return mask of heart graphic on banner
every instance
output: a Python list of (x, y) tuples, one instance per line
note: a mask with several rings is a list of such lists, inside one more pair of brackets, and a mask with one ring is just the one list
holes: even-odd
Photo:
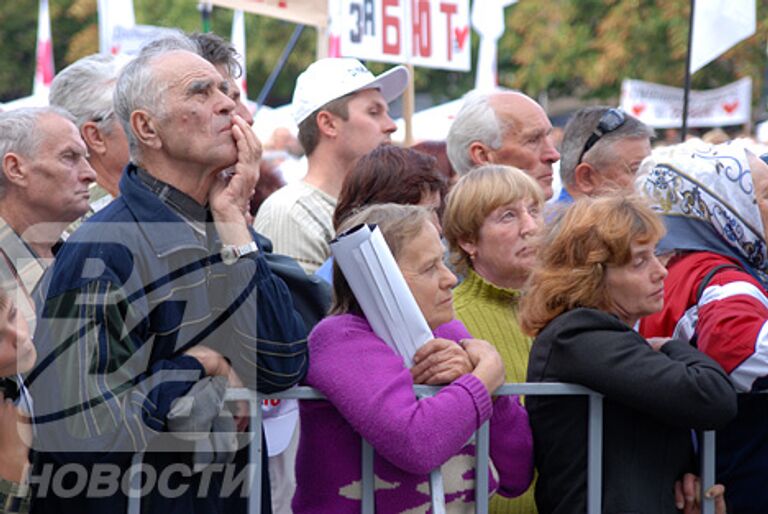
[(463, 49), (465, 43), (469, 32), (469, 28), (470, 27), (466, 26), (461, 29), (455, 27), (454, 31), (455, 35), (459, 49)]
[(737, 100), (732, 101), (734, 102), (726, 102), (722, 104), (723, 109), (726, 113), (731, 114), (737, 109), (739, 105), (739, 101)]
[(632, 112), (636, 117), (639, 116), (645, 110), (646, 106), (645, 104), (636, 104), (632, 106)]

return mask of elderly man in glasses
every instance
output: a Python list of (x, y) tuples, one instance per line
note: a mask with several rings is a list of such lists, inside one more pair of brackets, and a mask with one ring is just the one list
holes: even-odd
[(537, 181), (543, 190), (545, 199), (552, 198), (553, 165), (560, 157), (551, 136), (552, 125), (542, 107), (531, 98), (519, 92), (512, 91), (476, 92), (468, 94), (461, 109), (454, 120), (447, 137), (447, 151), (449, 159), (455, 170), (461, 175), (482, 164), (502, 164), (520, 168)]
[(561, 146), (560, 172), (563, 186), (557, 203), (571, 203), (574, 199), (584, 196), (598, 196), (611, 191), (623, 190), (632, 192), (636, 173), (643, 159), (651, 153), (651, 140), (654, 131), (642, 122), (618, 109), (598, 106), (584, 108), (576, 112), (566, 125)]

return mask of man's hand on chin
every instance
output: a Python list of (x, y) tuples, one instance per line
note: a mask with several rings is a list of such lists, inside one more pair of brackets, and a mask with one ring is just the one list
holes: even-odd
[(233, 122), (232, 133), (237, 146), (237, 162), (225, 173), (221, 173), (214, 182), (209, 194), (209, 204), (221, 238), (224, 244), (244, 244), (250, 241), (250, 235), (247, 230), (247, 216), (249, 212), (249, 203), (259, 177), (259, 166), (262, 153), (261, 143), (247, 124), (239, 115), (233, 114)]

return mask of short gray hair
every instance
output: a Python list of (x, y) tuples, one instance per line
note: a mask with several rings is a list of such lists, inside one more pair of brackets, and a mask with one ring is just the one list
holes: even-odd
[[(6, 154), (15, 153), (25, 157), (30, 157), (37, 153), (41, 138), (37, 128), (40, 118), (46, 115), (58, 115), (75, 124), (75, 118), (68, 111), (56, 106), (48, 107), (31, 107), (15, 109), (10, 111), (0, 112), (0, 167)], [(4, 197), (7, 187), (7, 180), (3, 169), (0, 175), (0, 198)]]
[(131, 161), (137, 164), (140, 157), (140, 151), (138, 140), (131, 130), (130, 119), (132, 112), (141, 109), (145, 110), (163, 118), (165, 114), (162, 96), (163, 89), (159, 83), (152, 63), (158, 57), (166, 53), (174, 51), (188, 51), (199, 55), (199, 50), (196, 44), (180, 31), (174, 32), (152, 41), (143, 46), (137, 57), (125, 66), (119, 76), (114, 92), (113, 100), (116, 114), (122, 125), (128, 139)]
[(447, 144), (447, 154), (453, 168), (461, 175), (465, 174), (471, 170), (474, 166), (469, 154), (470, 145), (475, 142), (480, 142), (495, 150), (501, 148), (503, 135), (509, 127), (504, 125), (491, 105), (491, 101), (495, 93), (472, 91), (466, 95), (463, 105), (453, 121), (446, 140)]
[(114, 115), (113, 102), (113, 91), (120, 71), (125, 60), (110, 55), (94, 54), (82, 58), (68, 66), (56, 75), (52, 83), (49, 98), (50, 104), (64, 108), (75, 116), (77, 128), (82, 128), (83, 124), (89, 121), (97, 122), (102, 130), (109, 134), (112, 128), (112, 121), (107, 121)]
[[(579, 158), (589, 137), (597, 127), (600, 119), (610, 108), (606, 106), (597, 106), (580, 109), (572, 116), (566, 125), (560, 150), (560, 172), (562, 183), (569, 186), (574, 182), (575, 169), (579, 163)], [(600, 138), (582, 157), (598, 168), (618, 158), (613, 151), (612, 144), (618, 141), (628, 139), (650, 139), (654, 137), (653, 129), (632, 116), (625, 113), (625, 123), (618, 128)]]

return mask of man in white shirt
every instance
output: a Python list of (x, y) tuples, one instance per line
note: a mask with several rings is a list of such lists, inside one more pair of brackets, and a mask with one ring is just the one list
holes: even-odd
[(272, 239), (275, 253), (282, 253), (295, 259), (307, 273), (314, 273), (330, 255), (329, 242), (334, 236), (332, 217), (344, 179), (360, 157), (382, 144), (388, 143), (396, 127), (388, 112), (388, 103), (400, 96), (410, 79), (406, 67), (398, 66), (376, 77), (355, 58), (328, 58), (316, 61), (298, 77), (293, 97), (294, 118), (299, 126), (299, 139), (308, 157), (308, 172), (302, 181), (290, 184), (272, 194), (261, 206), (254, 224), (257, 231)]

